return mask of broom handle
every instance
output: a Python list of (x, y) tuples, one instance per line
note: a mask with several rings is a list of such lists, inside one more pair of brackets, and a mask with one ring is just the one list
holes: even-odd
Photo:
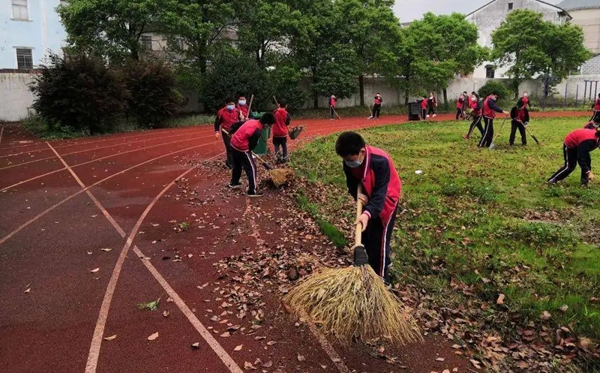
[[(363, 203), (358, 197), (359, 194), (362, 194), (362, 185), (359, 183), (357, 190), (357, 205), (356, 216), (357, 220), (362, 214), (363, 210)], [(355, 246), (361, 245), (362, 237), (362, 223), (361, 225), (360, 223), (356, 225), (355, 234)]]
[(250, 115), (252, 114), (251, 109), (253, 101), (254, 96), (252, 93), (251, 98), (248, 108), (248, 114), (245, 119), (246, 121)]

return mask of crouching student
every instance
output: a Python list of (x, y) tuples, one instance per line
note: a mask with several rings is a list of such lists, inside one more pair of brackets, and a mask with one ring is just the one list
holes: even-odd
[(243, 168), (248, 179), (249, 185), (247, 193), (247, 197), (259, 197), (264, 194), (258, 190), (256, 162), (255, 164), (252, 153), (262, 135), (262, 131), (275, 123), (275, 116), (271, 113), (265, 113), (260, 120), (248, 120), (244, 122), (238, 122), (232, 126), (233, 135), (231, 141), (233, 161), (232, 177), (229, 186), (232, 189), (241, 187), (240, 179)]
[(273, 139), (273, 143), (278, 163), (286, 163), (288, 159), (287, 140), (288, 132), (288, 127), (291, 121), (291, 117), (287, 111), (287, 104), (284, 100), (280, 100), (278, 109), (274, 111), (275, 123), (272, 129)]
[(589, 180), (593, 180), (594, 176), (591, 171), (591, 159), (590, 152), (598, 147), (600, 139), (600, 132), (594, 129), (578, 129), (569, 133), (565, 138), (563, 146), (564, 162), (564, 166), (554, 173), (548, 181), (549, 184), (554, 184), (563, 179), (573, 172), (578, 163), (581, 169), (581, 186), (587, 186)]
[(598, 129), (599, 126), (600, 128), (600, 116), (596, 118), (595, 118), (587, 123), (584, 127), (586, 129)]
[(510, 115), (512, 120), (511, 123), (511, 131), (509, 141), (509, 145), (512, 146), (514, 145), (515, 137), (517, 129), (518, 129), (521, 136), (522, 145), (527, 145), (526, 132), (526, 127), (529, 121), (529, 113), (524, 102), (522, 100), (518, 100), (517, 105), (512, 108)]
[[(369, 264), (385, 283), (389, 284), (390, 246), (398, 204), (401, 196), (401, 182), (390, 156), (381, 149), (366, 145), (362, 137), (354, 132), (343, 132), (336, 141), (336, 152), (343, 160), (343, 169), (346, 176), (348, 190), (355, 200), (360, 199), (364, 205), (364, 211), (355, 223), (362, 225), (362, 243), (367, 251)], [(358, 193), (358, 184), (362, 185), (362, 194)]]

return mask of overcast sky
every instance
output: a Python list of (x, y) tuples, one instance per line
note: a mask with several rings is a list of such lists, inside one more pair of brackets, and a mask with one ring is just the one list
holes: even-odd
[[(449, 14), (453, 12), (459, 12), (467, 14), (488, 3), (491, 0), (396, 0), (394, 7), (394, 11), (396, 15), (402, 23), (412, 21), (421, 18), (424, 13), (430, 11), (436, 14)], [(562, 0), (545, 0), (546, 2), (557, 5)]]

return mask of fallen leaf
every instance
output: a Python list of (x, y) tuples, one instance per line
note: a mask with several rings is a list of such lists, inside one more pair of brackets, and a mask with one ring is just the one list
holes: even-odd
[(29, 293), (31, 289), (29, 288), (28, 288), (23, 292), (25, 293)]
[(158, 338), (159, 334), (157, 331), (156, 333), (155, 333), (151, 335), (147, 338), (150, 341), (152, 341)]
[(439, 357), (435, 359), (436, 361), (441, 362), (445, 361), (445, 358)]
[(166, 311), (163, 312), (163, 316), (166, 317), (170, 316), (169, 315), (169, 311), (164, 310)]
[(243, 346), (244, 345), (239, 345), (235, 347), (234, 350), (234, 351), (238, 351), (242, 350)]
[(100, 269), (101, 268), (96, 268), (92, 270), (90, 270), (91, 273), (95, 273), (99, 271)]
[(450, 373), (450, 371), (451, 370), (447, 369), (442, 372), (443, 373)]
[(268, 361), (263, 364), (262, 365), (263, 368), (270, 368), (273, 364), (274, 363), (270, 360)]
[(588, 348), (591, 344), (591, 340), (589, 339), (590, 338), (584, 337), (580, 339), (580, 344), (582, 348)]
[(270, 341), (266, 343), (268, 346), (271, 346), (277, 343), (276, 341)]
[(193, 349), (199, 349), (200, 343), (198, 342), (193, 343), (191, 346)]
[(110, 341), (115, 339), (117, 336), (116, 334), (108, 337), (105, 337), (104, 340)]
[(101, 251), (108, 252), (109, 252), (113, 249), (109, 248), (102, 248)]
[(564, 305), (560, 307), (560, 309), (562, 312), (566, 312), (568, 309), (569, 308), (568, 305)]
[(301, 362), (305, 361), (307, 359), (302, 355), (297, 355), (297, 360)]
[(244, 362), (244, 368), (247, 370), (254, 369), (252, 370), (257, 369), (251, 364), (253, 363), (248, 362)]
[(228, 332), (224, 332), (224, 333), (219, 336), (222, 337), (229, 337), (230, 335), (230, 333)]
[(543, 320), (549, 320), (551, 318), (551, 314), (547, 311), (543, 311), (540, 317)]
[(504, 294), (500, 294), (496, 302), (498, 304), (504, 304), (505, 295)]

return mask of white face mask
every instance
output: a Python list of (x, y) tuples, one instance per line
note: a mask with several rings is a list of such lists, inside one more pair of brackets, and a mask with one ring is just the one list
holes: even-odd
[(523, 93), (523, 97), (528, 97), (528, 94), (527, 93)]
[(246, 100), (239, 100), (238, 103), (243, 106), (246, 105)]
[(478, 101), (477, 100), (477, 98), (475, 97), (473, 97), (470, 99), (474, 102)]

